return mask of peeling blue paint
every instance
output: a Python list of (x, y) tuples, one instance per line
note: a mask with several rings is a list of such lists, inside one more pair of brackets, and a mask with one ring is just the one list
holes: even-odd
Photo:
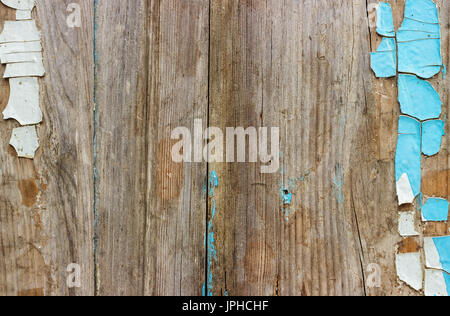
[(439, 73), (442, 67), (441, 46), (440, 31), (438, 9), (434, 2), (430, 0), (407, 0), (405, 10), (405, 18), (397, 36), (398, 42), (398, 71), (405, 73), (415, 74), (420, 77), (428, 79)]
[(447, 78), (446, 77), (447, 69), (445, 64), (443, 64), (442, 72), (443, 74), (443, 79)]
[(335, 189), (335, 195), (337, 200), (339, 204), (344, 204), (343, 183), (342, 168), (340, 164), (338, 164), (336, 170), (336, 174), (333, 180), (333, 182)]
[(430, 83), (420, 79), (413, 75), (400, 74), (398, 78), (399, 98), (402, 113), (406, 114), (421, 120), (435, 119), (440, 117), (442, 110), (442, 102), (440, 96)]
[(450, 296), (450, 274), (443, 272), (445, 282), (446, 284), (447, 292)]
[(422, 151), (424, 155), (429, 156), (433, 156), (439, 153), (441, 147), (442, 139), (445, 134), (445, 129), (444, 131), (445, 126), (443, 121), (439, 120), (434, 120), (430, 121), (427, 121), (422, 124)]
[[(205, 238), (207, 241), (207, 281), (204, 287), (204, 296), (213, 296), (213, 264), (217, 262), (217, 253), (215, 245), (215, 237), (213, 227), (213, 223), (216, 213), (216, 202), (214, 198), (213, 200), (212, 201), (211, 217), (208, 224), (207, 238)], [(215, 190), (219, 185), (219, 180), (217, 175), (215, 171), (211, 171), (209, 178), (209, 195), (212, 199), (215, 195)]]
[(399, 120), (399, 131), (396, 154), (395, 160), (396, 174), (396, 181), (399, 181), (402, 175), (406, 173), (409, 179), (414, 196), (417, 196), (421, 191), (421, 126), (420, 122), (412, 118), (404, 116), (401, 116)]
[(377, 50), (377, 52), (371, 53), (371, 67), (375, 74), (379, 78), (384, 78), (395, 77), (397, 74), (397, 67), (396, 44), (396, 40), (393, 38), (383, 38), (381, 43)]
[(378, 4), (377, 11), (377, 33), (383, 36), (388, 37), (395, 37), (395, 33), (394, 26), (392, 11), (391, 7), (389, 3), (382, 2)]
[(444, 199), (434, 198), (429, 198), (425, 204), (422, 208), (422, 214), (423, 218), (427, 221), (436, 222), (443, 222), (448, 220), (449, 209), (449, 205), (450, 205), (448, 201)]
[(447, 237), (439, 237), (433, 238), (433, 240), (439, 255), (443, 270), (447, 272), (448, 273), (450, 273), (450, 236), (445, 236)]

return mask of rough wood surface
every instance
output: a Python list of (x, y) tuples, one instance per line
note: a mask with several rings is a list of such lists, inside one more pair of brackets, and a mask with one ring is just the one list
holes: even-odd
[[(18, 159), (13, 148), (8, 146), (12, 129), (19, 125), (14, 121), (1, 121), (0, 129), (0, 295), (92, 295), (94, 291), (93, 204), (93, 81), (93, 2), (89, 0), (81, 2), (81, 12), (83, 27), (71, 29), (66, 26), (66, 3), (61, 1), (40, 0), (34, 13), (42, 33), (46, 76), (40, 80), (40, 106), (44, 115), (44, 122), (38, 128), (40, 147), (34, 160)], [(80, 264), (82, 288), (69, 290), (66, 285), (67, 266), (73, 263)], [(9, 98), (9, 85), (7, 80), (0, 79), (0, 106), (3, 111)], [(1, 26), (5, 20), (15, 20), (15, 11), (0, 4)]]
[[(244, 0), (80, 0), (83, 27), (72, 29), (65, 24), (67, 1), (40, 0), (35, 14), (42, 33), (47, 74), (40, 82), (44, 123), (38, 128), (41, 144), (35, 161), (17, 159), (8, 144), (11, 131), (18, 124), (11, 121), (0, 123), (0, 295), (232, 295), (420, 295), (397, 280), (394, 254), (421, 250), (423, 237), (402, 240), (398, 233), (398, 211), (395, 194), (394, 161), (399, 111), (396, 79), (376, 79), (370, 68), (369, 52), (375, 51), (381, 40), (374, 25), (374, 0)], [(195, 119), (202, 119), (205, 127), (281, 127), (281, 169), (275, 174), (260, 174), (261, 164), (172, 163), (170, 132), (176, 127), (187, 127), (193, 132)], [(449, 181), (448, 129), (440, 154), (423, 161), (423, 195), (450, 198)], [(449, 66), (449, 1), (437, 0), (440, 9), (443, 60)], [(82, 265), (82, 288), (70, 290), (66, 287), (66, 266), (74, 262)], [(444, 99), (443, 118), (448, 116), (448, 80), (439, 75), (431, 81)], [(449, 234), (447, 224), (423, 224), (424, 237)], [(390, 0), (397, 28), (403, 20), (404, 0)], [(5, 107), (9, 96), (8, 81), (0, 80), (0, 108)], [(381, 269), (381, 287), (371, 287), (374, 264)], [(14, 18), (14, 11), (0, 4), (0, 22)], [(282, 190), (293, 194), (292, 204), (283, 206)], [(214, 171), (218, 177), (218, 188), (213, 188), (207, 178)]]

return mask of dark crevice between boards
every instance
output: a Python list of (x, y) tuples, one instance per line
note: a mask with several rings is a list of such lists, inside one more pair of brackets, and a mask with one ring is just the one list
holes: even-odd
[(94, 63), (94, 86), (93, 90), (94, 108), (94, 124), (93, 137), (94, 171), (93, 169), (94, 175), (93, 174), (94, 182), (94, 199), (93, 203), (94, 217), (94, 283), (94, 297), (99, 295), (100, 280), (99, 278), (98, 255), (98, 188), (98, 176), (97, 137), (97, 133), (99, 125), (99, 115), (97, 105), (97, 90), (98, 84), (97, 80), (98, 70), (98, 55), (97, 46), (98, 18), (97, 13), (98, 15), (98, 0), (94, 0), (94, 19), (93, 23), (94, 29), (94, 41), (93, 45)]
[[(204, 264), (205, 268), (204, 279), (204, 283), (202, 291), (203, 296), (208, 296), (208, 288), (210, 285), (208, 284), (209, 266), (208, 262), (209, 260), (209, 234), (208, 230), (209, 214), (209, 205), (210, 207), (209, 198), (209, 193), (211, 189), (210, 184), (210, 173), (209, 158), (206, 164), (206, 189), (205, 202), (206, 206), (205, 215), (205, 229), (204, 233), (205, 239), (205, 257)], [(210, 126), (210, 119), (211, 97), (211, 33), (211, 0), (209, 0), (208, 3), (208, 77), (207, 106), (207, 128), (211, 127)]]

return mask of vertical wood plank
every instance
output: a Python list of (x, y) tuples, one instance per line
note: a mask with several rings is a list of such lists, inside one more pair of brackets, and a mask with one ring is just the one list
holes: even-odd
[(200, 295), (204, 279), (204, 265), (205, 197), (201, 195), (206, 173), (206, 164), (196, 165), (184, 165), (172, 163), (171, 150), (173, 143), (170, 139), (172, 129), (179, 126), (192, 127), (195, 118), (203, 119), (206, 123), (208, 82), (208, 2), (203, 0), (189, 1), (103, 1), (98, 4), (97, 64), (98, 140), (98, 234), (99, 294), (106, 295)]
[[(93, 162), (92, 146), (93, 134), (92, 96), (93, 90), (93, 60), (92, 56), (93, 30), (93, 2), (89, 0), (80, 2), (82, 24), (80, 28), (69, 28), (66, 23), (66, 7), (69, 1), (40, 0), (34, 14), (43, 35), (44, 61), (47, 74), (40, 81), (40, 106), (44, 115), (44, 122), (37, 127), (40, 143), (40, 147), (34, 160), (18, 159), (13, 149), (8, 145), (12, 129), (19, 124), (13, 121), (1, 121), (0, 168), (0, 290), (0, 295), (90, 295), (94, 294), (93, 265)], [(66, 283), (68, 265), (74, 263), (81, 266), (81, 289), (68, 289)], [(8, 81), (1, 79), (1, 109), (5, 108), (9, 95)], [(15, 11), (1, 4), (0, 9), (2, 21), (15, 19)]]

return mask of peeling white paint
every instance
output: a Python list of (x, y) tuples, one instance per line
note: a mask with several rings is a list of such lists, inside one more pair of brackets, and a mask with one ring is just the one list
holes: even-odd
[(6, 43), (0, 44), (0, 56), (6, 55), (6, 54), (30, 52), (42, 52), (42, 46), (40, 41), (30, 41), (28, 42), (24, 42)]
[(42, 60), (35, 62), (13, 63), (7, 64), (6, 69), (4, 74), (4, 78), (27, 77), (41, 77), (45, 75), (45, 69)]
[(43, 57), (41, 52), (19, 52), (17, 53), (5, 54), (0, 56), (2, 65), (3, 64), (13, 63), (34, 62), (41, 62)]
[(444, 273), (442, 271), (432, 270), (426, 270), (425, 273), (425, 296), (432, 296), (430, 297), (441, 296), (445, 297), (449, 295), (448, 294), (446, 282), (444, 277)]
[(420, 291), (423, 286), (423, 270), (421, 260), (421, 253), (408, 253), (406, 254), (397, 254), (396, 259), (396, 263), (397, 273), (400, 280), (404, 282), (415, 290)]
[(6, 21), (4, 25), (4, 29), (0, 36), (0, 43), (22, 42), (31, 41), (39, 41), (41, 37), (34, 20), (28, 20), (26, 21)]
[(7, 6), (14, 9), (21, 10), (31, 10), (34, 8), (35, 4), (35, 0), (1, 0), (2, 3)]
[(442, 270), (443, 269), (439, 254), (435, 244), (433, 240), (433, 238), (425, 238), (424, 241), (424, 246), (426, 261), (426, 267), (432, 269)]
[(30, 77), (26, 78), (10, 78), (10, 97), (9, 102), (3, 114), (5, 119), (15, 119), (22, 125), (30, 125), (42, 122), (42, 113), (39, 107), (39, 90), (38, 79), (34, 77)]
[(411, 204), (413, 203), (415, 198), (408, 176), (405, 172), (400, 178), (396, 185), (397, 187), (397, 193), (399, 205)]
[(416, 231), (415, 226), (415, 212), (413, 211), (411, 212), (401, 212), (399, 218), (399, 232), (402, 237), (404, 237), (419, 236), (420, 234)]
[(23, 158), (34, 159), (36, 150), (39, 148), (39, 144), (35, 126), (27, 126), (25, 127), (20, 127), (13, 130), (10, 142), (10, 145), (14, 147), (19, 157)]
[(16, 13), (16, 20), (31, 20), (32, 16), (32, 11), (30, 10), (17, 10)]

